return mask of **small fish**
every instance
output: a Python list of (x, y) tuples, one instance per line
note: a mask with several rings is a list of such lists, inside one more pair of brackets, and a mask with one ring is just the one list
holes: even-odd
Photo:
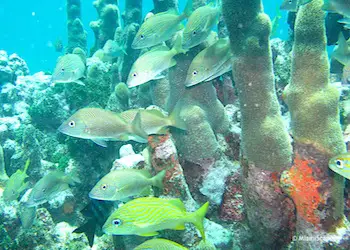
[(121, 169), (112, 171), (103, 177), (97, 183), (94, 187), (89, 193), (89, 197), (93, 199), (114, 201), (119, 200), (124, 200), (129, 197), (136, 196), (149, 195), (151, 186), (155, 186), (163, 190), (163, 180), (167, 171), (164, 170), (160, 172), (155, 176), (153, 178), (147, 170), (129, 169)]
[(80, 50), (76, 54), (68, 54), (63, 56), (59, 58), (53, 73), (52, 78), (52, 84), (54, 85), (57, 83), (69, 83), (73, 82), (83, 86), (85, 85), (80, 79), (84, 77), (86, 68), (84, 60), (82, 58), (81, 54), (77, 54), (82, 52)]
[(347, 42), (342, 32), (340, 32), (339, 35), (338, 45), (335, 47), (331, 56), (333, 58), (340, 62), (341, 64), (346, 65), (350, 65), (350, 53), (349, 44), (350, 40), (348, 41)]
[(191, 15), (188, 19), (188, 21), (183, 32), (183, 40), (182, 45), (184, 49), (189, 49), (198, 45), (205, 41), (205, 40), (209, 35), (211, 33), (211, 29), (218, 23), (221, 10), (221, 8), (218, 4), (215, 7), (214, 3), (210, 3), (210, 4), (197, 8)]
[(304, 5), (311, 2), (313, 0), (284, 0), (281, 5), (280, 8), (280, 9), (289, 11), (294, 12), (296, 12), (301, 5)]
[(54, 46), (56, 52), (62, 52), (63, 50), (63, 44), (62, 40), (58, 38), (59, 39), (56, 39), (53, 45), (53, 48)]
[(107, 40), (103, 48), (104, 55), (109, 58), (113, 59), (117, 57), (118, 57), (123, 54), (127, 55), (127, 54), (125, 50), (124, 46), (120, 46), (118, 42), (113, 40)]
[(348, 151), (347, 153), (341, 154), (334, 157), (329, 161), (329, 168), (335, 172), (336, 173), (350, 180), (350, 154)]
[(84, 108), (79, 110), (63, 123), (58, 129), (61, 133), (74, 137), (92, 140), (95, 143), (103, 147), (107, 147), (106, 141), (111, 141), (126, 140), (125, 137), (131, 138), (126, 135), (135, 135), (131, 139), (143, 143), (147, 143), (147, 135), (141, 128), (140, 117), (136, 115), (134, 120), (127, 122), (118, 114), (111, 111), (98, 108)]
[(189, 248), (187, 248), (177, 243), (166, 239), (156, 238), (154, 239), (148, 240), (133, 249), (136, 250), (185, 250)]
[(279, 29), (280, 20), (282, 17), (280, 9), (281, 8), (277, 8), (276, 10), (276, 14), (272, 21), (271, 38), (277, 37), (278, 34), (277, 33)]
[(24, 229), (28, 229), (32, 227), (33, 223), (35, 222), (36, 216), (36, 207), (28, 207), (24, 205), (21, 204), (19, 208), (20, 221), (21, 221), (22, 226)]
[(323, 10), (331, 12), (335, 12), (345, 16), (350, 17), (350, 0), (324, 0)]
[(7, 182), (3, 193), (3, 197), (5, 201), (9, 201), (16, 200), (19, 196), (21, 192), (25, 190), (28, 186), (28, 182), (24, 182), (28, 176), (26, 172), (30, 164), (29, 158), (26, 162), (25, 166), (23, 171), (19, 169), (13, 174), (10, 177)]
[(192, 11), (192, 0), (188, 0), (184, 11), (180, 16), (172, 10), (166, 12), (158, 13), (146, 19), (144, 23), (142, 24), (135, 37), (131, 46), (134, 49), (141, 49), (154, 46), (168, 40), (178, 31), (183, 29), (183, 25), (181, 22), (186, 18), (190, 16)]
[(343, 67), (342, 82), (343, 85), (345, 86), (349, 86), (350, 84), (350, 65), (347, 65)]
[(220, 39), (215, 43), (209, 47), (203, 50), (199, 53), (197, 55), (192, 61), (189, 67), (185, 83), (186, 87), (189, 87), (200, 83), (206, 80), (218, 72), (220, 68), (228, 59), (232, 57), (230, 50), (229, 40), (225, 38), (224, 39)]
[(141, 128), (147, 135), (162, 134), (167, 134), (167, 127), (172, 126), (170, 127), (175, 127), (182, 130), (186, 130), (186, 125), (183, 120), (180, 119), (179, 114), (179, 109), (175, 109), (168, 117), (164, 113), (157, 109), (130, 109), (119, 114), (125, 121), (129, 123), (133, 121), (138, 113), (140, 114), (141, 124)]
[(86, 222), (81, 226), (75, 229), (72, 233), (84, 233), (88, 239), (90, 247), (93, 246), (95, 234), (98, 236), (101, 236), (100, 232), (103, 225), (112, 211), (113, 207), (113, 203), (111, 202), (96, 200), (90, 200), (90, 202), (80, 211), (86, 220)]
[(200, 232), (203, 239), (205, 240), (203, 221), (208, 209), (209, 203), (205, 203), (201, 208), (194, 212), (187, 212), (183, 203), (180, 199), (170, 199), (151, 197), (144, 197), (142, 198), (138, 198), (126, 203), (111, 214), (103, 226), (103, 230), (106, 234), (121, 235), (130, 235), (151, 236), (158, 235), (158, 231), (166, 229), (183, 230), (185, 229), (185, 223), (193, 223)]
[(26, 206), (31, 207), (39, 205), (45, 203), (50, 200), (54, 198), (61, 192), (69, 189), (69, 185), (73, 185), (80, 182), (74, 175), (66, 175), (65, 173), (58, 171), (54, 171), (49, 173), (40, 179), (34, 186), (31, 192), (28, 197), (28, 199), (25, 203)]
[(338, 22), (344, 24), (344, 26), (342, 26), (346, 29), (350, 29), (350, 18), (343, 18), (339, 20), (338, 21)]
[(151, 80), (163, 78), (162, 72), (176, 65), (176, 61), (173, 57), (180, 53), (185, 53), (185, 50), (182, 49), (181, 41), (182, 39), (181, 35), (178, 35), (171, 50), (163, 47), (158, 49), (147, 52), (137, 59), (131, 68), (130, 73), (128, 77), (127, 84), (129, 88), (141, 85)]

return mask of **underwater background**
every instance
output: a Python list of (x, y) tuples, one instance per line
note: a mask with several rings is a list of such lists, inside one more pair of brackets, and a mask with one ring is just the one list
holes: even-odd
[(0, 249), (170, 249), (350, 249), (350, 145), (350, 0), (94, 0), (20, 1), (0, 0)]

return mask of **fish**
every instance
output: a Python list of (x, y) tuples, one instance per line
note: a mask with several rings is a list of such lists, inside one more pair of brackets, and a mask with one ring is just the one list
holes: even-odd
[(158, 231), (166, 229), (181, 230), (185, 230), (185, 223), (193, 223), (200, 232), (204, 241), (205, 239), (205, 235), (203, 221), (208, 210), (209, 202), (207, 202), (195, 212), (187, 212), (183, 203), (180, 199), (170, 199), (151, 197), (144, 197), (135, 199), (126, 203), (111, 214), (103, 226), (103, 230), (106, 234), (119, 235), (128, 235), (151, 236), (158, 235)]
[(134, 120), (138, 112), (140, 114), (141, 124), (141, 130), (145, 132), (147, 135), (162, 134), (166, 134), (169, 126), (177, 128), (182, 130), (186, 130), (186, 125), (184, 121), (180, 118), (179, 113), (180, 110), (177, 108), (168, 116), (164, 114), (164, 113), (157, 109), (130, 109), (119, 114), (125, 121), (130, 122)]
[(127, 55), (127, 54), (124, 47), (126, 45), (121, 46), (117, 41), (111, 40), (107, 40), (103, 48), (104, 56), (106, 56), (108, 58), (113, 59), (117, 57), (118, 57), (123, 54)]
[(348, 151), (347, 153), (341, 154), (334, 157), (330, 159), (329, 164), (329, 168), (336, 173), (344, 177), (349, 180), (350, 180), (350, 154)]
[(83, 108), (78, 111), (60, 125), (58, 131), (64, 134), (74, 137), (91, 140), (98, 145), (103, 147), (107, 147), (106, 141), (121, 141), (131, 139), (141, 143), (147, 143), (147, 134), (141, 129), (140, 116), (136, 116), (132, 121), (127, 122), (117, 113), (99, 108)]
[(176, 61), (173, 57), (180, 53), (185, 53), (186, 51), (182, 49), (181, 41), (182, 39), (181, 35), (178, 35), (171, 50), (167, 49), (167, 47), (161, 47), (151, 51), (147, 52), (138, 58), (134, 63), (131, 69), (127, 80), (127, 84), (129, 88), (135, 87), (145, 83), (151, 80), (163, 78), (162, 72), (176, 65)]
[(333, 58), (340, 62), (341, 64), (346, 65), (350, 65), (350, 51), (349, 46), (350, 40), (348, 41), (347, 42), (342, 32), (339, 33), (338, 45), (335, 47), (331, 56)]
[(154, 239), (148, 240), (134, 248), (134, 250), (186, 250), (189, 249), (175, 242), (165, 239), (160, 238), (156, 238)]
[(301, 5), (304, 5), (311, 2), (313, 0), (284, 0), (281, 5), (280, 8), (281, 10), (285, 10), (293, 12), (296, 12)]
[(84, 224), (74, 230), (73, 233), (84, 233), (88, 239), (90, 247), (92, 247), (94, 243), (94, 239), (95, 235), (100, 236), (102, 235), (102, 227), (105, 222), (113, 209), (113, 204), (112, 202), (96, 200), (90, 200), (88, 204), (80, 211), (86, 220)]
[(147, 170), (129, 169), (121, 169), (119, 170), (115, 170), (110, 172), (101, 179), (97, 183), (90, 192), (89, 197), (93, 199), (114, 201), (118, 200), (120, 201), (133, 196), (138, 196), (149, 195), (151, 190), (151, 186), (154, 186), (163, 189), (163, 180), (167, 171), (164, 170), (160, 172), (155, 176), (153, 178)]
[(62, 52), (63, 50), (63, 43), (61, 39), (59, 38), (57, 38), (53, 44), (53, 46), (56, 52)]
[(211, 32), (212, 28), (219, 22), (219, 17), (221, 12), (221, 8), (217, 3), (216, 5), (212, 2), (207, 5), (200, 7), (193, 11), (193, 12), (189, 18), (183, 32), (183, 38), (182, 45), (184, 49), (189, 49), (198, 45), (205, 41)]
[(28, 197), (28, 200), (24, 204), (28, 207), (38, 206), (39, 205), (45, 203), (50, 200), (57, 197), (58, 194), (65, 190), (69, 189), (69, 185), (73, 185), (80, 182), (74, 174), (65, 175), (65, 173), (58, 171), (52, 171), (40, 179), (34, 186)]
[(324, 0), (324, 4), (322, 8), (324, 10), (330, 12), (334, 12), (338, 13), (347, 17), (350, 17), (350, 0)]
[(3, 197), (5, 201), (10, 201), (17, 200), (21, 192), (22, 192), (28, 187), (29, 183), (24, 181), (29, 177), (26, 173), (30, 164), (30, 159), (28, 159), (25, 164), (23, 171), (19, 169), (13, 174), (10, 177), (7, 181), (5, 187), (3, 194)]
[(338, 21), (338, 22), (344, 24), (344, 26), (342, 26), (346, 29), (350, 29), (350, 18), (343, 18), (339, 20)]
[(345, 86), (349, 86), (350, 84), (350, 65), (347, 65), (343, 67), (342, 82), (343, 85)]
[(230, 58), (225, 62), (218, 68), (217, 72), (207, 79), (204, 81), (207, 82), (213, 80), (218, 77), (232, 70), (232, 60), (234, 59)]
[(277, 33), (279, 29), (280, 20), (282, 17), (281, 13), (280, 8), (277, 8), (276, 10), (276, 14), (272, 21), (271, 20), (272, 27), (271, 29), (271, 33), (270, 37), (272, 38), (277, 37), (278, 34)]
[(85, 86), (85, 85), (81, 79), (85, 76), (86, 66), (83, 58), (81, 53), (85, 53), (80, 50), (75, 50), (75, 54), (67, 54), (59, 58), (53, 73), (51, 83), (53, 87), (56, 83), (76, 83), (80, 85)]
[(230, 46), (228, 38), (222, 38), (212, 45), (198, 53), (191, 63), (188, 70), (185, 82), (185, 86), (188, 87), (193, 86), (202, 82), (206, 80), (218, 72), (220, 68), (228, 59), (232, 57), (230, 50)]
[(24, 229), (28, 229), (31, 228), (35, 221), (36, 217), (36, 206), (32, 207), (28, 207), (22, 204), (21, 204), (19, 208), (19, 212), (21, 224)]
[(165, 12), (158, 13), (154, 15), (148, 17), (141, 26), (136, 35), (132, 43), (131, 47), (134, 49), (141, 49), (151, 47), (157, 45), (170, 39), (177, 31), (182, 30), (184, 26), (181, 22), (186, 18), (190, 16), (192, 12), (192, 0), (188, 0), (184, 11), (180, 16), (172, 9)]

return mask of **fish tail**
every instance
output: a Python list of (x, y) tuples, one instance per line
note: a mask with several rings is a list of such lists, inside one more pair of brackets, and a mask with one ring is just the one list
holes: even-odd
[(93, 246), (95, 233), (97, 223), (95, 219), (89, 219), (86, 223), (78, 228), (77, 228), (72, 232), (75, 233), (84, 233), (88, 239), (88, 241), (91, 248)]
[(193, 4), (192, 0), (187, 0), (187, 3), (185, 7), (184, 11), (182, 15), (185, 18), (187, 18), (192, 14), (193, 10)]
[(180, 112), (181, 110), (179, 105), (178, 104), (170, 114), (169, 117), (170, 122), (170, 126), (175, 127), (182, 130), (186, 130), (187, 128), (187, 126), (183, 119), (180, 118)]
[(331, 12), (336, 12), (336, 11), (331, 1), (329, 0), (324, 0), (324, 5), (322, 7), (323, 10)]
[(76, 172), (71, 172), (73, 173), (68, 173), (70, 174), (65, 177), (66, 182), (70, 185), (74, 185), (76, 183), (81, 183), (81, 181)]
[(175, 56), (176, 55), (182, 53), (184, 54), (188, 51), (182, 48), (182, 35), (179, 34), (177, 35), (172, 48), (171, 50)]
[(206, 202), (205, 204), (196, 211), (192, 213), (189, 214), (189, 222), (192, 222), (199, 231), (200, 231), (203, 241), (207, 240), (206, 239), (203, 222), (209, 206), (209, 202)]
[(163, 189), (163, 180), (166, 174), (166, 170), (163, 170), (156, 175), (157, 176), (152, 177), (152, 185), (158, 187), (159, 189)]
[(142, 138), (146, 139), (148, 138), (148, 134), (142, 129), (141, 122), (141, 114), (142, 113), (138, 112), (132, 122), (131, 127), (132, 133)]

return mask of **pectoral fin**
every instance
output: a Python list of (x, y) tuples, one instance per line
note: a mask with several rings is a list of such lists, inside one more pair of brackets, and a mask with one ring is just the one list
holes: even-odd
[(185, 230), (185, 226), (186, 225), (182, 224), (177, 226), (173, 229), (176, 230)]
[(91, 139), (92, 141), (98, 145), (103, 147), (107, 147), (107, 145), (106, 141), (99, 139)]
[(137, 235), (147, 237), (154, 236), (155, 236), (159, 234), (158, 232), (150, 232), (146, 233), (139, 234)]
[(83, 86), (87, 86), (84, 84), (85, 83), (80, 80), (75, 80), (74, 83), (78, 83), (76, 84)]

